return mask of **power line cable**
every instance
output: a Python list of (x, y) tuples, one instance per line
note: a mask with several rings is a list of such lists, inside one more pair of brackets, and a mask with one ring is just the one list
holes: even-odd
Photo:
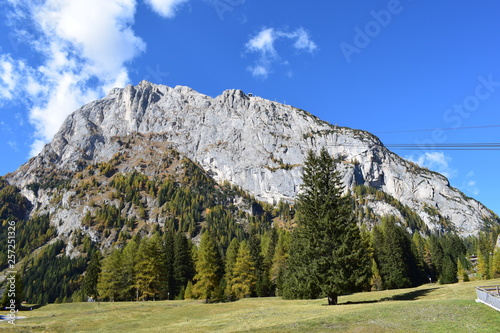
[[(454, 143), (432, 144), (406, 144), (391, 143), (387, 144), (382, 144), (383, 147), (393, 150), (449, 150), (472, 151), (477, 151), (500, 150), (500, 143)], [(347, 143), (339, 144), (339, 146), (354, 148), (367, 148), (367, 146), (362, 146), (356, 143), (351, 144)], [(371, 148), (378, 146), (379, 145), (371, 145)]]
[(429, 145), (415, 144), (387, 144), (384, 146), (397, 150), (423, 150), (421, 149), (430, 150), (477, 150), (475, 151), (484, 150), (500, 150), (500, 143), (444, 143), (442, 144), (433, 144)]
[(445, 131), (450, 130), (458, 130), (473, 129), (492, 128), (496, 128), (500, 127), (500, 125), (487, 125), (483, 126), (472, 126), (468, 127), (448, 128), (444, 128), (424, 129), (404, 130), (390, 131), (375, 131), (370, 133), (379, 134), (402, 133), (417, 132), (440, 131), (439, 130)]

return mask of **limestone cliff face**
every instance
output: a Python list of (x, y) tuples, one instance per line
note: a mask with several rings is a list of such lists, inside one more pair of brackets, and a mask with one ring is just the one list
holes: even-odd
[[(151, 135), (154, 140), (163, 142), (195, 161), (218, 181), (227, 180), (263, 200), (273, 203), (281, 199), (293, 200), (300, 188), (302, 165), (308, 150), (318, 151), (324, 146), (338, 160), (347, 190), (357, 184), (374, 187), (389, 194), (416, 212), (431, 230), (440, 228), (435, 212), (446, 218), (463, 235), (476, 233), (485, 223), (498, 218), (482, 204), (451, 187), (444, 176), (418, 167), (386, 149), (377, 137), (363, 131), (333, 126), (302, 110), (257, 97), (250, 97), (240, 90), (227, 90), (214, 99), (183, 86), (172, 88), (143, 81), (138, 85), (114, 90), (106, 97), (83, 106), (68, 117), (51, 143), (45, 146), (42, 152), (6, 178), (10, 182), (22, 188), (25, 195), (33, 202), (42, 200), (26, 187), (39, 179), (45, 170), (59, 169), (74, 172), (89, 163), (107, 161), (123, 147), (120, 138), (135, 134)], [(372, 202), (370, 207), (377, 215), (392, 214), (394, 209), (386, 204)]]

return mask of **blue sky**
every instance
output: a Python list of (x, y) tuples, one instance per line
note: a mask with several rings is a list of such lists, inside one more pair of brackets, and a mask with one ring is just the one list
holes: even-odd
[[(500, 151), (444, 151), (428, 149), (431, 145), (459, 143), (498, 143), (498, 128), (481, 126), (500, 125), (500, 4), (493, 0), (475, 1), (427, 1), (395, 0), (385, 1), (206, 0), (24, 0), (6, 0), (1, 3), (0, 67), (0, 175), (13, 171), (49, 142), (67, 115), (86, 102), (103, 97), (111, 87), (137, 83), (144, 79), (169, 86), (186, 85), (204, 94), (216, 96), (226, 89), (238, 89), (304, 109), (331, 123), (374, 132), (386, 144), (420, 144), (420, 148), (410, 151), (396, 151), (400, 155), (448, 176), (451, 184), (500, 213), (500, 178), (496, 172), (500, 159)], [(452, 130), (411, 131), (445, 128)]]

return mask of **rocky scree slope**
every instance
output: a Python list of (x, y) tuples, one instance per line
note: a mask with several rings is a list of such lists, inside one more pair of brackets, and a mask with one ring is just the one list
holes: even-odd
[[(479, 202), (452, 188), (445, 177), (407, 161), (385, 148), (378, 138), (367, 132), (343, 127), (333, 126), (300, 109), (261, 98), (247, 95), (242, 90), (228, 90), (214, 98), (199, 93), (186, 86), (167, 87), (143, 81), (138, 85), (112, 90), (108, 96), (83, 106), (68, 117), (50, 144), (46, 145), (42, 152), (13, 173), (6, 175), (8, 181), (22, 189), (22, 193), (37, 207), (49, 205), (48, 198), (43, 199), (30, 186), (56, 170), (69, 173), (81, 170), (90, 164), (107, 161), (124, 147), (121, 139), (134, 134), (153, 135), (153, 140), (164, 143), (197, 163), (216, 181), (227, 180), (254, 195), (257, 199), (273, 203), (283, 200), (293, 201), (300, 188), (302, 166), (308, 150), (318, 151), (324, 146), (337, 159), (347, 190), (359, 185), (368, 186), (384, 192), (415, 212), (430, 230), (443, 230), (443, 220), (449, 229), (456, 230), (464, 236), (477, 233), (485, 224), (499, 222), (496, 215)], [(373, 199), (366, 205), (376, 215), (395, 215), (404, 220), (397, 208), (389, 203)]]

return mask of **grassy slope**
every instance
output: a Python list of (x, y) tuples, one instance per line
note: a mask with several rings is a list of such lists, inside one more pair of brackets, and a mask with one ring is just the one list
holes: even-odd
[(4, 322), (0, 323), (0, 328), (12, 328), (8, 331), (27, 332), (190, 332), (202, 332), (206, 331), (227, 332), (253, 331), (274, 332), (306, 331), (311, 332), (333, 331), (350, 332), (500, 332), (500, 313), (485, 305), (475, 302), (475, 286), (500, 284), (500, 279), (443, 286), (432, 284), (410, 289), (363, 293), (340, 297), (340, 306), (325, 306), (326, 300), (285, 301), (279, 298), (243, 299), (238, 302), (206, 305), (199, 301), (170, 301), (150, 302), (92, 303), (52, 304), (33, 311), (19, 313), (28, 319), (17, 320), (15, 328)]

